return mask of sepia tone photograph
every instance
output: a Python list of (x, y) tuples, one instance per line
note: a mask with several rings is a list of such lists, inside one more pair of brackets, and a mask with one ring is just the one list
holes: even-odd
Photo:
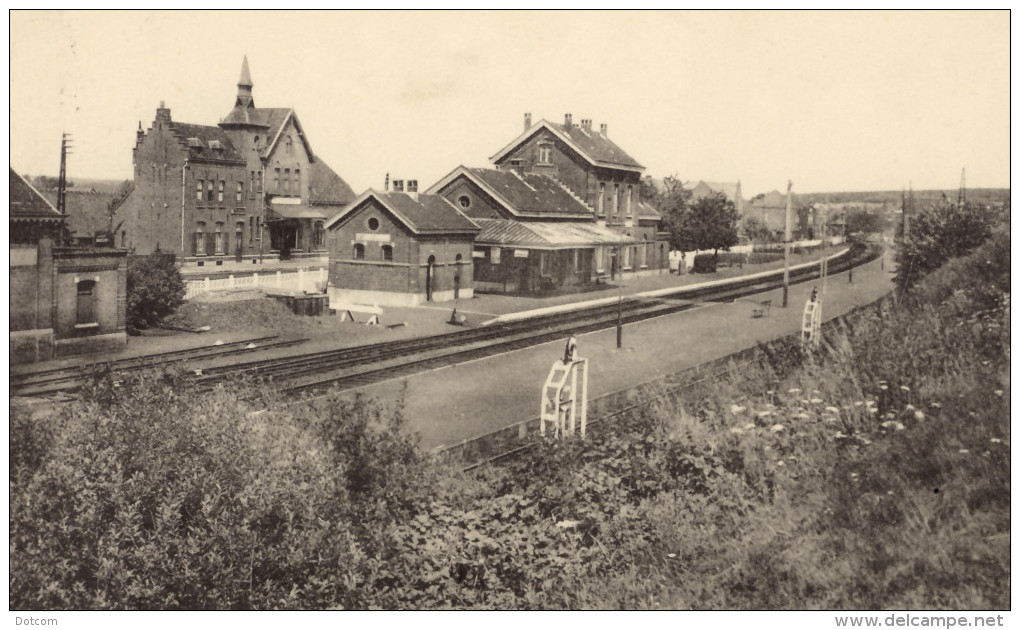
[[(283, 619), (316, 627), (380, 619), (346, 611), (672, 611), (655, 624), (766, 623), (788, 627), (1005, 626), (1010, 615), (1010, 11), (11, 11), (9, 15), (9, 624), (136, 627), (138, 621), (180, 623), (166, 611), (297, 611)], [(478, 623), (476, 618), (446, 613), (431, 623)], [(222, 624), (224, 618), (201, 615), (188, 623)]]

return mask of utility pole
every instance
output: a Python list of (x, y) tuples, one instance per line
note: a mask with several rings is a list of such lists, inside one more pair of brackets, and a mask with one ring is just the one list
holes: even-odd
[[(60, 214), (66, 216), (66, 189), (67, 185), (66, 170), (66, 165), (67, 155), (71, 153), (70, 149), (71, 145), (71, 134), (64, 132), (62, 136), (59, 173), (58, 178), (57, 203), (57, 209)], [(63, 245), (63, 230), (61, 230), (58, 240), (58, 244)]]
[(961, 178), (959, 191), (958, 198), (958, 207), (962, 209), (966, 201), (966, 195), (965, 172), (965, 167), (961, 173)]
[(788, 181), (787, 194), (787, 200), (785, 220), (784, 257), (783, 292), (782, 306), (787, 308), (788, 302), (789, 280), (789, 267), (790, 247), (792, 239), (792, 181)]

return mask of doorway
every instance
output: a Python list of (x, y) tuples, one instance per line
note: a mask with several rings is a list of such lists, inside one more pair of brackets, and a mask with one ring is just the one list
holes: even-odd
[(433, 297), (433, 272), (435, 261), (435, 255), (430, 255), (427, 261), (426, 274), (426, 301), (432, 301)]

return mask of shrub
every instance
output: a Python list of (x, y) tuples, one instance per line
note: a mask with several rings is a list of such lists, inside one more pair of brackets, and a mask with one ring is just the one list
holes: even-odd
[(712, 273), (716, 271), (716, 266), (717, 260), (715, 255), (711, 254), (699, 254), (694, 257), (692, 272), (697, 273)]
[(131, 256), (128, 261), (127, 276), (127, 327), (129, 331), (136, 331), (159, 324), (183, 303), (186, 290), (183, 279), (175, 263), (175, 255), (158, 252), (147, 256)]

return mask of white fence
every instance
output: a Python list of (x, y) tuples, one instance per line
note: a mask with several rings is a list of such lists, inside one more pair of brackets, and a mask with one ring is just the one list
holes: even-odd
[(328, 281), (328, 271), (324, 268), (312, 270), (299, 269), (295, 271), (281, 271), (240, 275), (231, 275), (226, 278), (213, 279), (209, 278), (186, 280), (186, 292), (185, 299), (190, 299), (205, 293), (237, 289), (255, 289), (261, 287), (271, 288), (288, 291), (324, 292)]

